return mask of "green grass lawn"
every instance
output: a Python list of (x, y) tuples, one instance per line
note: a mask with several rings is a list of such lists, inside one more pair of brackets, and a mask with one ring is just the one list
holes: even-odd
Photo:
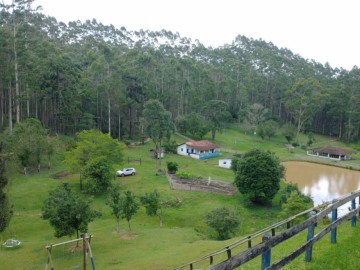
[[(158, 217), (148, 217), (142, 207), (131, 221), (131, 232), (125, 221), (121, 221), (120, 232), (116, 231), (116, 220), (110, 213), (110, 209), (105, 203), (106, 195), (93, 197), (92, 207), (102, 212), (102, 216), (89, 224), (89, 231), (94, 237), (91, 241), (92, 249), (97, 269), (171, 269), (184, 263), (194, 260), (278, 221), (277, 216), (279, 211), (278, 198), (274, 199), (273, 207), (263, 207), (251, 205), (239, 192), (232, 196), (188, 191), (171, 190), (165, 175), (155, 175), (155, 160), (150, 157), (149, 150), (154, 147), (151, 141), (143, 145), (126, 148), (125, 163), (114, 168), (114, 171), (123, 167), (136, 167), (137, 175), (118, 178), (114, 177), (114, 183), (120, 183), (122, 191), (130, 190), (138, 196), (156, 189), (160, 192), (163, 201), (182, 200), (180, 206), (163, 209), (164, 226), (160, 229)], [(14, 206), (14, 215), (7, 230), (0, 234), (0, 241), (4, 242), (7, 238), (17, 238), (23, 242), (18, 249), (10, 250), (0, 247), (0, 269), (44, 269), (47, 259), (45, 245), (68, 241), (68, 236), (58, 239), (54, 237), (54, 231), (47, 221), (41, 219), (41, 208), (49, 190), (53, 189), (63, 182), (68, 182), (75, 190), (79, 192), (79, 175), (73, 174), (61, 179), (54, 179), (52, 175), (65, 169), (60, 161), (62, 157), (60, 153), (55, 159), (53, 168), (49, 171), (45, 168), (40, 174), (36, 173), (26, 176), (14, 173), (9, 178), (10, 182), (8, 186), (11, 202)], [(352, 239), (357, 239), (360, 235), (358, 227), (348, 230), (345, 225), (339, 231), (339, 240), (337, 245), (330, 245), (328, 238), (314, 247), (314, 261), (305, 265), (302, 256), (286, 269), (342, 269), (347, 260), (341, 258), (350, 252), (356, 245)], [(255, 147), (274, 151), (282, 160), (307, 159), (303, 149), (290, 152), (286, 149), (284, 138), (278, 136), (270, 140), (262, 140), (258, 137), (241, 132), (234, 126), (218, 134), (215, 143), (223, 147), (243, 153)], [(239, 214), (241, 224), (235, 237), (226, 241), (216, 241), (211, 237), (212, 233), (204, 223), (204, 215), (216, 207), (229, 206)], [(162, 162), (164, 168), (167, 161), (176, 161), (180, 169), (202, 177), (226, 181), (232, 183), (234, 177), (232, 171), (216, 167), (219, 159), (197, 160), (172, 154), (166, 154)], [(82, 252), (70, 252), (73, 244), (53, 249), (54, 269), (73, 269), (73, 266), (82, 264)], [(274, 260), (300, 243), (304, 243), (304, 236), (299, 236), (273, 251)], [(260, 269), (259, 261), (255, 260), (239, 268), (242, 269)], [(354, 259), (349, 269), (355, 269), (360, 262)], [(317, 143), (327, 143), (325, 137), (316, 137)], [(357, 159), (352, 166), (359, 166)], [(175, 137), (178, 142), (183, 142), (181, 138)], [(80, 192), (78, 196), (88, 196)], [(141, 158), (141, 164), (135, 161)], [(337, 146), (343, 146), (337, 142)], [(129, 157), (130, 163), (126, 163)]]

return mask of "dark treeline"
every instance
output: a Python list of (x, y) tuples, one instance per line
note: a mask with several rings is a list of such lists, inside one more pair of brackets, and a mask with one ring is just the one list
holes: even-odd
[(142, 113), (144, 104), (148, 99), (159, 99), (172, 114), (173, 120), (192, 114), (202, 115), (204, 106), (210, 101), (214, 100), (226, 102), (232, 121), (243, 121), (252, 105), (259, 104), (268, 111), (268, 117), (280, 124), (291, 123), (301, 131), (309, 131), (334, 136), (347, 141), (360, 139), (360, 71), (356, 66), (350, 71), (320, 64), (312, 60), (304, 59), (288, 50), (262, 40), (254, 40), (240, 35), (229, 45), (218, 48), (207, 48), (198, 41), (193, 41), (170, 31), (127, 31), (124, 27), (117, 29), (112, 25), (108, 26), (95, 21), (62, 23), (33, 10), (29, 0), (17, 0), (15, 6), (1, 6), (0, 21), (0, 124), (2, 131), (27, 118), (38, 118), (46, 128), (55, 133), (73, 134), (83, 129), (96, 128), (120, 139), (134, 138), (142, 134), (144, 122)]

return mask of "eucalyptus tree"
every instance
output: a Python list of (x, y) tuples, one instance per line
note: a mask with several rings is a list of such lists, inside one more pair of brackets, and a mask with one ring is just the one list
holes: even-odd
[[(170, 139), (171, 133), (174, 132), (174, 125), (171, 119), (171, 113), (164, 108), (163, 104), (160, 101), (152, 99), (154, 100), (149, 100), (145, 103), (143, 113), (144, 119), (146, 123), (145, 132), (152, 140), (155, 145), (155, 149), (157, 153), (161, 153), (163, 142)], [(159, 172), (161, 165), (161, 158), (156, 160), (156, 174)]]
[(221, 132), (224, 128), (224, 124), (229, 121), (231, 117), (229, 112), (228, 111), (228, 105), (224, 101), (218, 100), (211, 100), (207, 102), (206, 102), (204, 106), (203, 105), (202, 113), (208, 121), (210, 124), (210, 128), (212, 136), (212, 140), (215, 140), (216, 134), (217, 131)]
[(255, 130), (258, 125), (263, 122), (268, 118), (269, 114), (268, 109), (263, 106), (264, 105), (257, 103), (255, 103), (250, 106), (249, 107), (247, 112), (246, 119), (248, 122), (254, 129)]
[(318, 81), (313, 79), (302, 79), (295, 83), (292, 88), (286, 91), (285, 102), (286, 107), (289, 109), (296, 123), (297, 129), (297, 134), (296, 138), (298, 139), (300, 131), (303, 129), (304, 125), (307, 121), (311, 121), (315, 114), (321, 107), (324, 101), (322, 95), (322, 87)]
[(23, 45), (23, 50), (26, 51), (28, 43), (27, 39), (28, 37), (28, 32), (23, 30), (27, 29), (28, 23), (28, 19), (33, 11), (31, 5), (35, 1), (31, 0), (12, 0), (12, 2), (9, 6), (1, 2), (0, 7), (11, 15), (6, 23), (5, 27), (11, 30), (11, 41), (10, 39), (12, 49), (14, 74), (15, 94), (15, 100), (16, 122), (19, 123), (21, 118), (20, 111), (21, 102), (20, 87), (20, 81), (19, 58), (19, 50), (18, 43), (19, 39), (22, 39)]
[(347, 118), (345, 123), (346, 131), (346, 140), (348, 141), (355, 140), (360, 138), (360, 113), (359, 109), (360, 105), (360, 92), (359, 88), (360, 82), (360, 68), (354, 67), (348, 74), (346, 79), (346, 83), (345, 88), (348, 95), (348, 100), (346, 108), (346, 114)]

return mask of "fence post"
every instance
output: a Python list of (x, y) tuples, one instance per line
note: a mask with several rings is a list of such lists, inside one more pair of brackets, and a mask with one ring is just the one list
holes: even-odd
[[(269, 248), (263, 252), (262, 255), (262, 261), (261, 270), (265, 270), (266, 268), (266, 267), (270, 266), (271, 256), (271, 248)], [(266, 233), (266, 234), (263, 235), (262, 240), (263, 243), (269, 241), (271, 237), (270, 235)]]
[[(337, 228), (333, 228), (335, 229), (331, 229), (331, 244), (335, 244), (336, 242)], [(337, 208), (332, 210), (332, 222), (335, 222), (337, 219), (338, 214), (338, 210)], [(331, 202), (334, 204), (337, 200), (335, 199)]]
[[(311, 240), (314, 236), (315, 223), (311, 225), (308, 228), (307, 241)], [(305, 260), (306, 262), (310, 262), (312, 258), (312, 246), (310, 246), (310, 247), (306, 249), (305, 256)], [(315, 211), (311, 211), (309, 214), (309, 218), (313, 217), (316, 213)]]
[[(356, 226), (356, 215), (352, 217), (352, 219), (351, 223), (353, 227)], [(352, 210), (356, 209), (356, 203), (354, 198), (351, 202), (351, 204)]]

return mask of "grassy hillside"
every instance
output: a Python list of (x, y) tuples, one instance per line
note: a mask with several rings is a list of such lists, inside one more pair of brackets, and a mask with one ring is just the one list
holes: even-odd
[[(149, 151), (153, 146), (152, 142), (148, 142), (144, 145), (134, 146), (126, 149), (126, 162), (114, 168), (114, 170), (128, 166), (135, 167), (138, 175), (120, 178), (114, 177), (114, 183), (120, 183), (122, 191), (131, 190), (138, 196), (156, 189), (160, 192), (163, 201), (181, 200), (181, 205), (164, 209), (164, 227), (160, 228), (158, 218), (147, 216), (143, 207), (131, 220), (132, 231), (129, 230), (125, 221), (121, 221), (121, 231), (116, 233), (116, 220), (110, 213), (110, 208), (105, 205), (106, 195), (93, 197), (93, 208), (102, 212), (102, 216), (90, 224), (89, 233), (95, 235), (91, 242), (97, 269), (171, 269), (177, 266), (205, 255), (253, 232), (277, 222), (277, 215), (280, 209), (276, 197), (272, 207), (260, 207), (249, 204), (239, 192), (232, 196), (186, 191), (179, 191), (171, 189), (165, 176), (155, 176), (155, 160), (150, 157)], [(6, 231), (0, 234), (1, 243), (10, 237), (22, 240), (21, 248), (10, 250), (0, 247), (0, 269), (43, 269), (47, 261), (45, 245), (69, 240), (68, 236), (58, 239), (53, 236), (54, 231), (47, 221), (40, 219), (42, 203), (48, 195), (48, 190), (53, 189), (62, 182), (68, 182), (75, 190), (79, 192), (79, 175), (69, 175), (61, 179), (54, 179), (52, 175), (65, 169), (61, 162), (62, 154), (58, 153), (54, 167), (50, 171), (46, 170), (26, 176), (17, 174), (10, 175), (9, 193), (15, 212), (10, 225)], [(338, 244), (330, 246), (328, 239), (315, 246), (314, 250), (322, 250), (320, 254), (314, 253), (314, 262), (304, 265), (302, 256), (287, 269), (342, 269), (343, 259), (332, 259), (348, 253), (354, 245), (351, 239), (357, 239), (360, 235), (358, 227), (354, 229), (340, 228)], [(280, 136), (269, 141), (245, 134), (233, 127), (218, 135), (216, 141), (218, 145), (240, 152), (244, 152), (255, 147), (272, 150), (284, 160), (295, 159), (307, 159), (302, 149), (290, 153), (284, 145), (284, 139)], [(225, 241), (216, 241), (211, 238), (212, 233), (206, 226), (203, 219), (204, 215), (213, 209), (222, 206), (229, 206), (237, 212), (242, 222), (235, 238)], [(217, 168), (217, 159), (202, 161), (170, 154), (166, 154), (163, 165), (168, 161), (176, 161), (179, 165), (179, 169), (207, 178), (218, 179), (232, 183), (234, 174), (229, 170)], [(70, 252), (71, 244), (53, 249), (55, 269), (69, 269), (82, 263), (81, 252)], [(298, 244), (304, 242), (304, 236), (300, 236), (273, 252), (275, 260)], [(240, 269), (259, 269), (259, 262), (255, 260)], [(327, 138), (315, 138), (319, 144)], [(182, 142), (182, 138), (176, 138), (177, 142)], [(141, 165), (136, 162), (141, 157)], [(357, 161), (352, 166), (360, 166)], [(78, 196), (88, 196), (80, 192)], [(354, 262), (354, 266), (354, 270), (359, 263)], [(126, 163), (129, 157), (130, 163)]]

